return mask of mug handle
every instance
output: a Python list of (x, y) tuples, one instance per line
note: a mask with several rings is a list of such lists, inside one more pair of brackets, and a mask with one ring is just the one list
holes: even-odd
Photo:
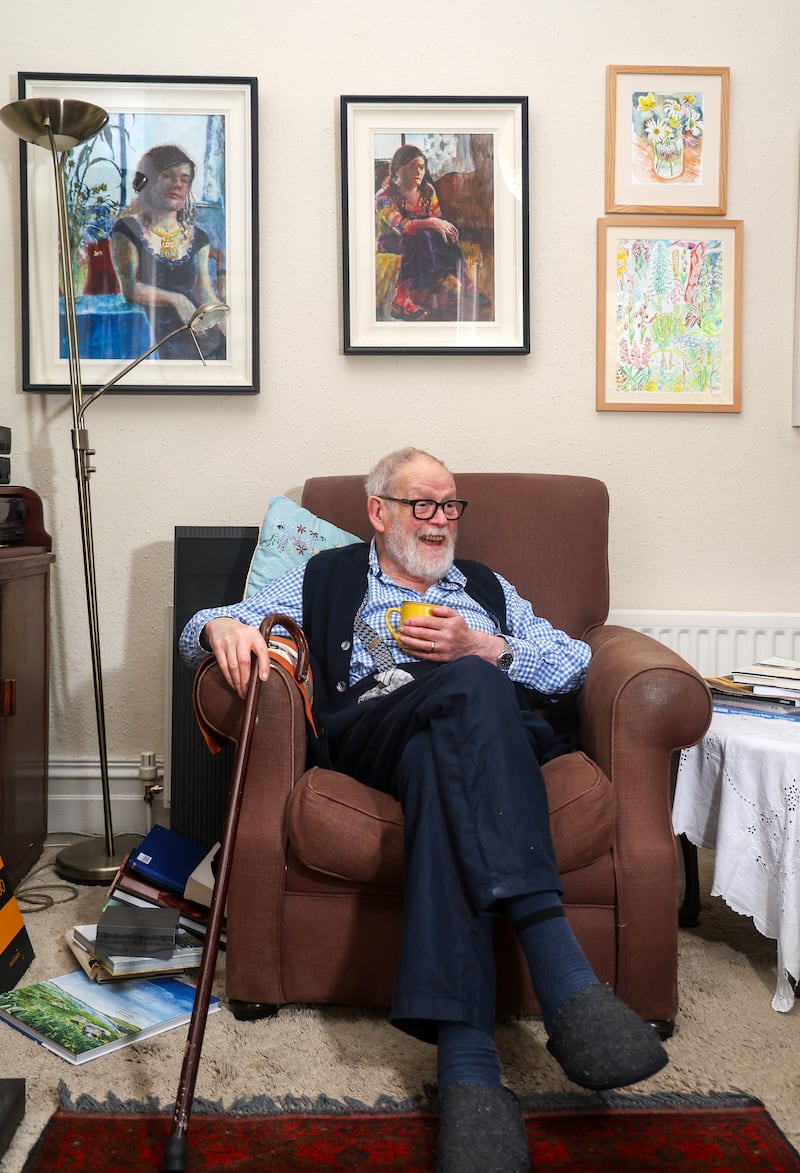
[(391, 623), (390, 616), (394, 614), (401, 616), (402, 612), (400, 607), (395, 606), (386, 610), (385, 615), (385, 620), (390, 631), (393, 636), (399, 643), (400, 637), (396, 627)]

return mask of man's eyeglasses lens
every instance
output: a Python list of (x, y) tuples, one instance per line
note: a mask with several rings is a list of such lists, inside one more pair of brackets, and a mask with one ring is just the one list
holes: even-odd
[(467, 505), (467, 500), (456, 499), (440, 502), (429, 499), (418, 499), (412, 500), (385, 496), (381, 499), (404, 504), (411, 507), (416, 520), (432, 520), (441, 506), (445, 518), (450, 521), (460, 519)]

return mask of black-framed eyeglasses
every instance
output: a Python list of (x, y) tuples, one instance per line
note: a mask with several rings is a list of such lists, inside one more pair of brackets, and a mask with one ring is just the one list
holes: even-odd
[(380, 499), (410, 506), (416, 519), (424, 521), (433, 519), (440, 507), (446, 520), (451, 521), (458, 520), (462, 515), (468, 504), (467, 500), (459, 499), (452, 499), (441, 502), (430, 499), (405, 499), (380, 494)]

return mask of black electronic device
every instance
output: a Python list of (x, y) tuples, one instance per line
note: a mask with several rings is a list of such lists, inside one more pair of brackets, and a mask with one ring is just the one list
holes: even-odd
[(9, 455), (11, 452), (11, 431), (10, 427), (0, 425), (0, 455)]
[(25, 500), (22, 496), (11, 495), (7, 496), (0, 496), (0, 546), (16, 545), (24, 543), (26, 514)]

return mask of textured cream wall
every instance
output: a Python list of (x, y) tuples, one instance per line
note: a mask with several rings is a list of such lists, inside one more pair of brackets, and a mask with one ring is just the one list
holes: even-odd
[[(440, 452), (453, 469), (516, 469), (594, 474), (608, 481), (612, 500), (612, 605), (620, 609), (799, 610), (800, 551), (797, 503), (800, 430), (791, 426), (799, 119), (789, 99), (800, 48), (800, 13), (795, 0), (773, 0), (760, 9), (742, 0), (710, 0), (689, 12), (644, 12), (639, 2), (546, 4), (533, 0), (444, 0), (426, 13), (357, 3), (286, 2), (261, 6), (239, 0), (176, 9), (141, 0), (114, 31), (86, 0), (72, 0), (67, 21), (60, 0), (42, 0), (19, 13), (0, 44), (7, 100), (16, 97), (16, 70), (257, 76), (260, 90), (261, 395), (254, 397), (111, 396), (93, 409), (90, 421), (98, 468), (93, 487), (110, 756), (163, 748), (163, 624), (172, 589), (171, 541), (174, 524), (258, 524), (269, 496), (295, 487), (309, 474), (359, 471), (388, 448), (411, 441)], [(526, 94), (530, 98), (532, 350), (530, 357), (344, 357), (340, 350), (340, 254), (338, 100), (341, 93), (402, 94)], [(736, 416), (595, 412), (595, 224), (603, 209), (606, 64), (730, 65), (731, 85), (728, 216), (744, 219), (743, 412)], [(20, 391), (20, 250), (17, 143), (2, 129), (0, 146), (0, 422), (13, 426), (13, 477), (40, 491), (58, 559), (53, 583), (51, 752), (56, 758), (96, 754), (68, 414), (62, 397), (25, 394)]]

